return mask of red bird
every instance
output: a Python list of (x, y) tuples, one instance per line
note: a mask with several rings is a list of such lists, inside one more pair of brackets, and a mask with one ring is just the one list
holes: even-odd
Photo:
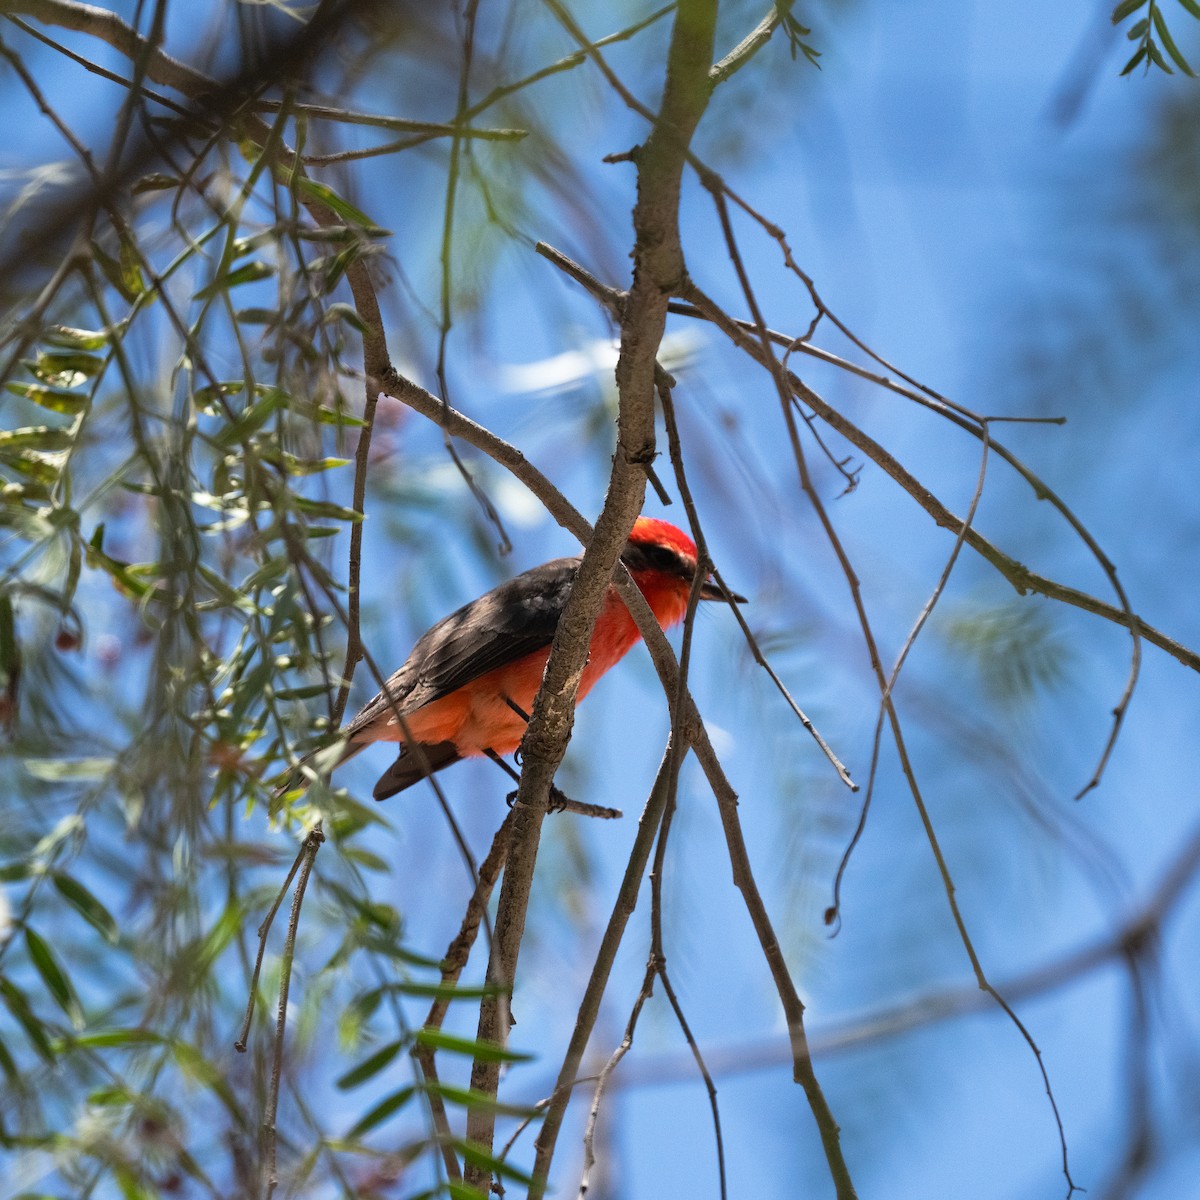
[[(518, 749), (544, 672), (554, 634), (581, 559), (574, 557), (553, 560), (516, 576), (438, 622), (418, 640), (405, 663), (342, 731), (347, 744), (340, 763), (376, 741), (400, 742), (400, 755), (374, 786), (374, 798), (383, 800), (464, 757), (488, 756), (514, 774), (500, 757)], [(638, 517), (621, 558), (664, 630), (683, 618), (697, 567), (697, 547), (683, 531), (660, 519)], [(578, 693), (578, 700), (641, 639), (637, 627), (611, 583), (596, 623)], [(710, 581), (702, 583), (700, 599), (722, 599), (721, 591)], [(423, 754), (412, 754), (409, 743), (418, 743)]]

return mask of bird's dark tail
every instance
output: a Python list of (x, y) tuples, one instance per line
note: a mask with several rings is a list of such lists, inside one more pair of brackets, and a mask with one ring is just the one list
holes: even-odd
[[(315, 757), (329, 747), (322, 747), (303, 756), (297, 764), (277, 779), (272, 796), (272, 802), (276, 803), (289, 792), (308, 787), (309, 777), (302, 768), (309, 765)], [(341, 754), (334, 763), (330, 764), (327, 769), (332, 770), (365, 749), (368, 743), (347, 743), (343, 746)]]
[(397, 758), (378, 780), (373, 791), (374, 800), (380, 801), (390, 797), (420, 781), (435, 772), (460, 760), (461, 756), (453, 742), (445, 741), (431, 744), (421, 743), (420, 748), (421, 754), (414, 754), (402, 745)]

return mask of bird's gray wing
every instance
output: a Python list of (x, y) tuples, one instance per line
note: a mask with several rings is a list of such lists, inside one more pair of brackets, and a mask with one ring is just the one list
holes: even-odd
[(350, 739), (395, 709), (403, 716), (449, 694), (487, 672), (506, 665), (550, 644), (580, 561), (575, 557), (555, 560), (518, 575), (439, 621), (418, 640), (405, 663), (388, 680), (383, 691), (371, 700), (345, 728)]

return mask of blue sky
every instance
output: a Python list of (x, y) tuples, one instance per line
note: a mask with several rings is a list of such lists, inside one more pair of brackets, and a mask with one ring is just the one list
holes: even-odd
[[(1091, 3), (863, 3), (812, 12), (822, 70), (790, 62), (779, 44), (719, 93), (695, 145), (734, 188), (780, 226), (831, 308), (875, 349), (918, 379), (981, 413), (1068, 417), (1067, 425), (998, 425), (994, 431), (1067, 500), (1116, 564), (1135, 609), (1183, 643), (1200, 646), (1200, 518), (1194, 466), (1200, 419), (1196, 228), (1171, 220), (1177, 198), (1154, 154), (1169, 112), (1197, 111), (1191, 80), (1117, 76), (1124, 46)], [(1097, 937), (1141, 901), (1195, 821), (1198, 695), (1194, 675), (1153, 648), (1103, 785), (1078, 804), (1072, 798), (1096, 764), (1127, 669), (1129, 638), (1117, 628), (1038, 598), (1023, 600), (966, 551), (896, 691), (902, 721), (977, 950), (997, 985)], [(912, 996), (970, 984), (970, 972), (893, 750), (885, 747), (871, 819), (845, 882), (842, 933), (829, 940), (820, 917), (858, 809), (749, 658), (729, 613), (710, 609), (698, 622), (694, 691), (739, 795), (752, 857), (817, 1035)], [(679, 318), (669, 327), (685, 452), (711, 548), (783, 679), (862, 782), (878, 700), (843, 578), (796, 480), (772, 389), (710, 331)], [(861, 1196), (1003, 1199), (1065, 1195), (1055, 1129), (1032, 1054), (1004, 1016), (991, 1011), (818, 1059)], [(454, 403), (519, 444), (589, 517), (600, 511), (611, 439), (607, 321), (528, 246), (498, 243), (466, 218), (455, 278), (478, 285), (478, 311), (463, 303), (450, 343)], [(545, 1096), (665, 738), (667, 719), (647, 657), (638, 650), (583, 705), (560, 781), (576, 797), (622, 806), (626, 820), (597, 827), (563, 817), (549, 822), (517, 995), (515, 1045), (543, 1055), (510, 1073), (512, 1099)], [(386, 409), (385, 448), (369, 504), (365, 616), (373, 655), (398, 664), (424, 626), (504, 576), (576, 548), (516, 487), (469, 454), (513, 535), (514, 553), (501, 563), (434, 430)], [(666, 878), (668, 962), (700, 1044), (722, 1061), (782, 1039), (781, 1015), (730, 876), (714, 806), (698, 771), (686, 770)], [(1103, 1197), (1131, 1123), (1124, 1055), (1130, 1022), (1127, 978), (1112, 967), (1018, 1007), (1046, 1058), (1078, 1183)], [(682, 1039), (659, 999), (647, 1007), (606, 1148), (623, 1198), (717, 1195), (706, 1097), (698, 1081), (649, 1086), (646, 1077), (677, 1064)], [(642, 136), (636, 117), (589, 105), (603, 90), (579, 72), (543, 86), (542, 115), (560, 131), (575, 118), (576, 208), (536, 184), (521, 231), (556, 243), (613, 284), (623, 283), (633, 171), (598, 160)], [(813, 449), (815, 479), (857, 569), (887, 665), (938, 578), (953, 541), (870, 463), (851, 496)], [(1149, 1047), (1162, 1155), (1136, 1194), (1146, 1200), (1183, 1195), (1200, 1159), (1195, 1101), (1197, 907), (1189, 895), (1169, 925)], [(718, 1075), (733, 1198), (831, 1195), (811, 1118), (783, 1060), (758, 1070)], [(433, 386), (435, 277), (443, 149), (433, 148), (398, 178), (364, 170), (353, 200), (398, 234), (394, 253), (405, 272), (386, 292), (394, 352), (423, 384)], [(410, 946), (437, 957), (455, 929), (467, 879), (431, 797), (414, 788), (385, 809), (396, 830), (378, 845), (398, 864), (379, 892), (405, 914)], [(958, 514), (967, 510), (979, 468), (979, 443), (894, 395), (804, 361), (805, 379), (894, 453)], [(986, 535), (1032, 568), (1103, 596), (1105, 579), (1056, 516), (995, 460), (976, 522)], [(1018, 612), (1044, 640), (1055, 669), (1040, 686), (1006, 696), (969, 647), (981, 615)], [(683, 237), (692, 275), (735, 312), (743, 307), (704, 192), (688, 181)], [(739, 222), (744, 254), (772, 325), (798, 334), (812, 312), (769, 241)], [(443, 779), (478, 855), (485, 851), (504, 789), (487, 763), (462, 765)], [(622, 953), (595, 1044), (601, 1058), (616, 1044), (639, 984), (649, 938), (645, 894)], [(435, 117), (445, 96), (407, 80), (368, 79), (358, 101), (375, 111), (425, 98)], [(560, 1141), (560, 1194), (571, 1192), (585, 1098)], [(658, 88), (638, 49), (611, 53), (651, 102)], [(387, 759), (382, 752), (347, 767), (341, 782), (364, 791)], [(1077, 79), (1089, 80), (1073, 121), (1055, 121), (1056, 104)], [(1166, 9), (1182, 47), (1200, 44), (1183, 8)], [(730, 45), (759, 14), (742, 4), (722, 34)], [(436, 498), (426, 511), (393, 502), (414, 484)], [(845, 341), (823, 326), (816, 341), (847, 354)], [(502, 180), (501, 153), (478, 152)], [(346, 1124), (370, 1102), (355, 1092)], [(684, 521), (651, 498), (646, 511)]]

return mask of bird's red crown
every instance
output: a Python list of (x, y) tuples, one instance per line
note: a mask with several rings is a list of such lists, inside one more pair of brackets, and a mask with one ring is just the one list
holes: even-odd
[(636, 519), (630, 534), (629, 541), (635, 545), (646, 546), (661, 546), (672, 550), (695, 563), (698, 556), (696, 546), (689, 536), (671, 523), (656, 518), (641, 516)]

